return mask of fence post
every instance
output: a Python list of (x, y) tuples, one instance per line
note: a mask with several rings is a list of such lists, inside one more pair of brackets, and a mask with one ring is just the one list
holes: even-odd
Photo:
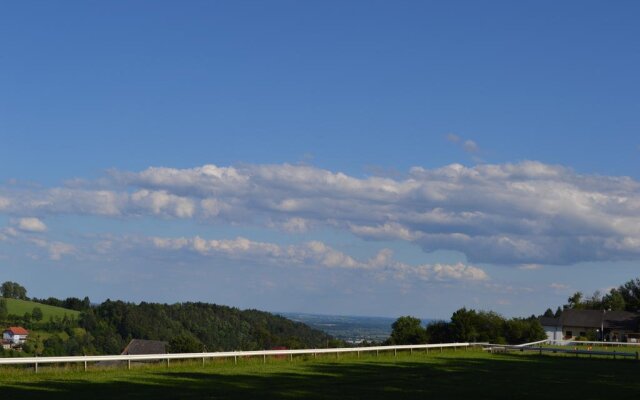
[(129, 360), (131, 359), (127, 360), (128, 366), (128, 370), (132, 369), (131, 368), (131, 360)]
[(266, 364), (266, 354), (263, 354), (263, 364)]
[(237, 365), (237, 356), (234, 355), (234, 365)]

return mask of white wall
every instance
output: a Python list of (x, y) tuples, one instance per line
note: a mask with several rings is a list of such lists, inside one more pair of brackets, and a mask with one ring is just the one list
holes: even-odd
[(551, 340), (562, 340), (563, 338), (562, 329), (561, 327), (553, 326), (543, 326), (543, 330), (544, 329), (548, 339)]

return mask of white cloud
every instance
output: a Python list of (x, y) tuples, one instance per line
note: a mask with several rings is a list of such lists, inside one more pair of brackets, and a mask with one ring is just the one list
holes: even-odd
[(0, 196), (0, 210), (2, 210), (8, 208), (11, 203), (11, 202), (8, 198)]
[(22, 218), (18, 220), (17, 225), (18, 229), (28, 232), (43, 232), (47, 230), (47, 226), (39, 219), (34, 217), (30, 217), (28, 218)]
[(303, 233), (309, 230), (309, 222), (303, 218), (293, 217), (295, 218), (290, 218), (285, 221), (282, 226), (287, 232), (294, 233)]
[(245, 260), (257, 263), (268, 263), (274, 265), (302, 266), (317, 268), (344, 269), (361, 270), (391, 276), (397, 279), (413, 278), (430, 281), (483, 281), (488, 279), (486, 272), (479, 268), (459, 263), (451, 265), (447, 264), (426, 264), (414, 266), (394, 260), (391, 249), (383, 249), (375, 256), (368, 260), (358, 260), (319, 241), (311, 241), (303, 244), (284, 246), (272, 243), (258, 242), (241, 237), (233, 239), (215, 240), (207, 240), (197, 236), (192, 238), (164, 238), (156, 237), (150, 239), (153, 247), (167, 251), (187, 251), (210, 257), (221, 257), (234, 260)]
[(67, 255), (71, 255), (76, 253), (76, 247), (70, 244), (62, 242), (56, 241), (50, 241), (38, 238), (32, 238), (28, 240), (37, 246), (47, 250), (50, 260), (60, 260), (63, 256)]
[(471, 140), (465, 140), (465, 142), (463, 143), (463, 147), (467, 153), (475, 153), (479, 151), (478, 145), (473, 141)]
[(446, 140), (462, 148), (467, 153), (471, 154), (479, 152), (479, 147), (475, 141), (468, 139), (464, 139), (457, 135), (452, 133), (446, 135)]
[(151, 191), (144, 189), (136, 192), (131, 195), (131, 203), (143, 210), (150, 210), (153, 214), (160, 215), (169, 215), (181, 218), (189, 218), (193, 216), (195, 209), (195, 204), (191, 199), (184, 197), (170, 194), (163, 190), (159, 191)]
[(555, 290), (562, 291), (563, 291), (569, 288), (569, 286), (565, 284), (559, 283), (554, 283), (556, 282), (549, 284), (549, 287)]
[(449, 142), (454, 143), (458, 143), (462, 140), (461, 139), (458, 135), (451, 133), (450, 133), (446, 135), (446, 138)]
[[(640, 260), (640, 183), (630, 178), (578, 174), (568, 168), (531, 161), (516, 164), (482, 165), (471, 167), (454, 164), (435, 169), (415, 167), (403, 178), (357, 177), (304, 165), (245, 165), (238, 167), (221, 167), (210, 165), (188, 169), (150, 168), (139, 173), (112, 171), (108, 189), (104, 184), (97, 190), (79, 186), (48, 189), (10, 189), (0, 187), (0, 198), (4, 199), (3, 213), (16, 216), (58, 214), (96, 215), (123, 218), (147, 215), (165, 218), (189, 218), (204, 222), (254, 226), (258, 225), (298, 233), (325, 226), (347, 231), (365, 239), (406, 241), (421, 246), (426, 252), (441, 249), (460, 251), (473, 263), (483, 262), (515, 265), (571, 264), (583, 261)], [(452, 136), (448, 139), (464, 143), (461, 138)]]
[(543, 266), (539, 264), (523, 264), (519, 266), (518, 265), (518, 269), (523, 270), (539, 270), (543, 268)]

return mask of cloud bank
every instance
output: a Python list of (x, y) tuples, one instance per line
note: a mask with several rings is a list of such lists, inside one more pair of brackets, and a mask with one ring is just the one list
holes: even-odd
[(193, 252), (206, 257), (220, 257), (228, 259), (265, 263), (276, 265), (298, 266), (320, 268), (354, 269), (368, 271), (380, 279), (384, 279), (388, 277), (395, 279), (418, 279), (426, 281), (483, 281), (489, 278), (483, 269), (459, 263), (451, 265), (447, 264), (431, 264), (411, 265), (394, 260), (392, 251), (388, 249), (383, 249), (374, 257), (368, 260), (358, 260), (319, 241), (312, 241), (299, 245), (282, 246), (274, 243), (257, 242), (242, 237), (224, 240), (207, 240), (197, 236), (192, 238), (151, 238), (150, 241), (155, 248), (165, 251), (186, 251)]
[(0, 187), (0, 212), (17, 217), (45, 216), (51, 214), (70, 214), (125, 218), (146, 217), (193, 219), (205, 223), (261, 226), (299, 234), (321, 226), (347, 231), (364, 239), (405, 241), (418, 245), (427, 252), (440, 249), (455, 250), (464, 253), (470, 262), (514, 265), (569, 264), (585, 261), (640, 259), (640, 183), (630, 178), (579, 174), (565, 167), (527, 161), (515, 164), (466, 166), (455, 164), (435, 169), (414, 167), (403, 178), (358, 177), (309, 166), (289, 165), (250, 165), (223, 167), (212, 165), (186, 169), (152, 167), (140, 172), (111, 171), (108, 177), (99, 181), (45, 189)]

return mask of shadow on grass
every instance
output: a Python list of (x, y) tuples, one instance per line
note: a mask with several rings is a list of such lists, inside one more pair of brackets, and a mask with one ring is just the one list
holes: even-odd
[(598, 360), (514, 355), (499, 355), (491, 357), (423, 357), (415, 361), (405, 358), (396, 362), (378, 361), (372, 360), (334, 363), (325, 361), (282, 363), (282, 368), (269, 368), (262, 372), (256, 367), (247, 369), (239, 365), (237, 371), (218, 372), (215, 366), (186, 368), (182, 367), (175, 371), (156, 369), (95, 379), (90, 376), (102, 372), (89, 372), (86, 378), (70, 379), (53, 376), (40, 379), (0, 383), (0, 399), (65, 399), (74, 398), (109, 399), (123, 396), (128, 399), (150, 398), (162, 399), (319, 398), (363, 399), (414, 398), (460, 398), (525, 399), (529, 398), (562, 399), (572, 398), (591, 399), (624, 396), (629, 398), (640, 393), (640, 384), (637, 378), (640, 368), (640, 363), (629, 361)]

